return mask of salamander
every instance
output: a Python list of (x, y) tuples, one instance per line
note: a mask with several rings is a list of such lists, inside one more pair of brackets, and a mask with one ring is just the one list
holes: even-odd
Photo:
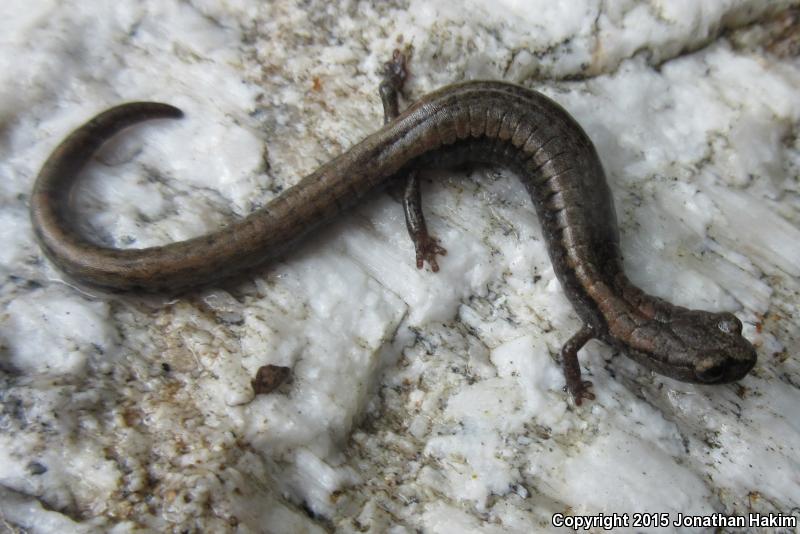
[(54, 264), (78, 282), (113, 291), (177, 292), (233, 276), (287, 253), (293, 245), (371, 193), (398, 179), (407, 179), (404, 200), (407, 226), (416, 248), (418, 268), (427, 261), (435, 272), (439, 268), (435, 257), (446, 252), (427, 231), (420, 204), (418, 169), (476, 163), (506, 167), (521, 179), (535, 207), (556, 276), (583, 325), (562, 347), (561, 358), (566, 384), (576, 403), (594, 398), (590, 382), (582, 380), (577, 352), (594, 337), (615, 347), (649, 369), (682, 381), (707, 384), (729, 383), (743, 378), (756, 364), (756, 350), (742, 334), (742, 324), (733, 314), (691, 310), (644, 293), (627, 278), (623, 269), (614, 205), (601, 162), (589, 136), (564, 108), (539, 92), (501, 81), (471, 81), (450, 85), (425, 95), (400, 113), (396, 100), (406, 76), (404, 57), (397, 53), (386, 65), (381, 91), (385, 115), (385, 125), (299, 181), (257, 211), (213, 233), (167, 245), (138, 249), (117, 249), (97, 244), (80, 232), (69, 207), (70, 192), (80, 171), (104, 142), (124, 128), (148, 119), (182, 117), (182, 111), (170, 105), (150, 102), (129, 102), (105, 111), (74, 131), (54, 150), (39, 172), (29, 203), (33, 227), (42, 249)]

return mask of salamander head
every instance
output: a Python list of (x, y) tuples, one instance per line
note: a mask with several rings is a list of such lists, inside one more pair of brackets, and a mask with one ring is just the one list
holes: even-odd
[(756, 362), (756, 351), (749, 341), (741, 335), (742, 324), (733, 314), (686, 310), (675, 314), (671, 320), (664, 325), (670, 334), (668, 342), (657, 348), (655, 357), (670, 366), (672, 376), (682, 381), (707, 384), (719, 384), (732, 382), (741, 379), (752, 369)]

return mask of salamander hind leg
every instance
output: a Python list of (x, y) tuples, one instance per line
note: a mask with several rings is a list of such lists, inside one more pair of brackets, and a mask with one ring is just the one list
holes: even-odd
[(590, 327), (585, 325), (565, 343), (561, 350), (562, 366), (563, 371), (566, 381), (566, 388), (573, 397), (576, 405), (581, 405), (583, 399), (594, 400), (595, 396), (589, 389), (593, 384), (589, 381), (582, 380), (580, 366), (578, 358), (578, 352), (594, 335)]
[(398, 97), (403, 88), (408, 74), (406, 65), (407, 61), (406, 55), (399, 50), (395, 48), (391, 59), (384, 63), (382, 73), (383, 79), (379, 86), (379, 90), (384, 112), (384, 124), (390, 122), (399, 115), (399, 110)]
[[(407, 229), (410, 236), (415, 246), (416, 254), (416, 265), (418, 269), (423, 269), (425, 261), (429, 264), (433, 272), (437, 272), (439, 267), (435, 256), (446, 254), (446, 250), (439, 245), (439, 241), (428, 233), (427, 227), (422, 210), (419, 177), (417, 170), (407, 172), (406, 185), (403, 196), (403, 204)], [(380, 94), (384, 112), (384, 124), (389, 122), (399, 115), (398, 97), (407, 77), (407, 59), (405, 54), (398, 50), (394, 50), (392, 58), (384, 64), (383, 73), (383, 80), (380, 85)]]
[(439, 240), (429, 234), (427, 228), (422, 210), (419, 178), (417, 171), (411, 171), (408, 176), (403, 197), (403, 204), (407, 229), (416, 249), (416, 265), (418, 269), (422, 269), (426, 260), (428, 262), (433, 272), (438, 272), (439, 268), (436, 258), (437, 255), (446, 255), (447, 251), (439, 245)]

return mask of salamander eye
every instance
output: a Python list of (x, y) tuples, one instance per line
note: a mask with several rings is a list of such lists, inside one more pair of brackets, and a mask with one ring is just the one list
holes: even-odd
[(741, 334), (742, 327), (742, 323), (734, 316), (730, 314), (726, 314), (718, 321), (717, 326), (721, 331), (727, 334)]

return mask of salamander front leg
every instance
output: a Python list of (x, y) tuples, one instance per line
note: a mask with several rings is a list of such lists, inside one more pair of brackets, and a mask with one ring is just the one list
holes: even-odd
[[(410, 236), (415, 246), (416, 254), (416, 265), (418, 269), (423, 269), (425, 260), (430, 264), (432, 272), (437, 272), (439, 267), (435, 256), (446, 254), (446, 250), (440, 246), (438, 240), (429, 234), (427, 228), (422, 210), (419, 177), (417, 171), (413, 170), (408, 172), (406, 179), (406, 186), (403, 196), (403, 204), (407, 229)], [(407, 78), (406, 56), (398, 50), (394, 50), (392, 59), (384, 64), (383, 75), (383, 80), (380, 85), (380, 94), (384, 111), (384, 123), (388, 123), (399, 114), (398, 96)]]
[(581, 379), (581, 371), (577, 353), (588, 341), (594, 337), (593, 331), (585, 325), (565, 343), (561, 350), (562, 366), (563, 371), (566, 381), (566, 389), (570, 392), (574, 399), (576, 405), (581, 405), (583, 399), (594, 400), (595, 396), (589, 389), (593, 384), (589, 381), (585, 381)]

